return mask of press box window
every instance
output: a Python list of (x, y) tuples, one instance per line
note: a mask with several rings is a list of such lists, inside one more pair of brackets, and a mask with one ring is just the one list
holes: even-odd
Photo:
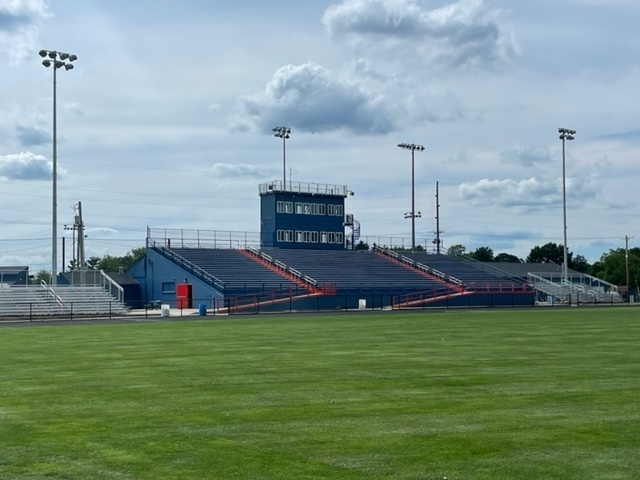
[(162, 282), (162, 292), (165, 293), (174, 293), (175, 291), (175, 282)]

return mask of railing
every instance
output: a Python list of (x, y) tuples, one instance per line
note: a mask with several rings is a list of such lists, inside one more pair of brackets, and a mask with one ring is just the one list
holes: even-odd
[[(101, 282), (102, 280), (101, 286), (112, 296), (120, 303), (124, 303), (124, 289), (103, 271), (100, 269)], [(113, 294), (115, 290), (115, 295)]]
[(275, 192), (300, 193), (314, 194), (331, 195), (346, 197), (349, 193), (347, 186), (341, 185), (322, 184), (302, 182), (293, 182), (291, 181), (284, 183), (278, 180), (277, 180), (259, 185), (259, 194), (262, 195)]
[(155, 245), (151, 247), (157, 252), (176, 263), (178, 265), (197, 277), (213, 286), (222, 292), (224, 292), (225, 286), (225, 282), (210, 274), (173, 251), (163, 246)]
[(317, 285), (317, 281), (308, 275), (304, 275), (296, 269), (292, 267), (288, 267), (285, 263), (279, 260), (275, 259), (271, 256), (263, 252), (258, 249), (252, 247), (245, 249), (250, 253), (274, 266), (291, 275), (315, 288)]
[(207, 248), (230, 249), (247, 249), (250, 247), (259, 248), (261, 244), (260, 238), (260, 234), (256, 232), (222, 231), (178, 229), (154, 228), (147, 227), (147, 247), (156, 247), (161, 246), (169, 248)]
[(51, 287), (43, 280), (41, 280), (41, 286), (44, 288), (46, 293), (51, 297), (52, 297), (57, 304), (62, 307), (63, 303), (61, 297), (58, 296), (55, 292), (52, 287)]

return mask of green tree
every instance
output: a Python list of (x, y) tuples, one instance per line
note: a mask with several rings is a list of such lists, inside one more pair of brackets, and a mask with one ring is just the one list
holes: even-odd
[(576, 255), (572, 262), (570, 264), (570, 268), (579, 272), (584, 273), (590, 273), (591, 266), (585, 257), (581, 255)]
[(46, 284), (51, 284), (51, 272), (48, 271), (43, 269), (43, 270), (38, 271), (34, 277), (29, 279), (31, 284), (39, 285), (44, 280)]
[[(603, 280), (616, 285), (626, 285), (626, 271), (627, 265), (625, 248), (612, 249), (608, 252), (603, 254), (598, 261), (594, 263), (591, 269), (591, 274)], [(637, 288), (637, 277), (640, 270), (640, 256), (630, 249), (628, 261), (630, 276), (630, 287)]]
[(355, 250), (369, 250), (369, 245), (362, 240), (360, 240), (360, 242), (355, 246)]
[(466, 249), (466, 247), (460, 244), (456, 244), (458, 245), (453, 245), (447, 249), (447, 255), (452, 256), (460, 256), (465, 255)]
[(522, 263), (522, 260), (516, 256), (511, 254), (505, 253), (499, 253), (494, 257), (494, 261), (496, 262), (517, 263)]
[(468, 256), (478, 261), (483, 262), (490, 262), (494, 261), (494, 255), (493, 251), (490, 247), (482, 246), (484, 247), (479, 247), (475, 250), (469, 253)]
[(87, 269), (91, 270), (95, 270), (97, 266), (101, 259), (99, 258), (101, 257), (93, 256), (87, 260), (85, 261), (86, 267)]
[[(544, 245), (533, 247), (529, 255), (526, 260), (527, 263), (552, 263), (562, 265), (564, 261), (563, 246), (552, 242), (550, 242)], [(567, 251), (568, 267), (572, 268), (572, 252)]]
[(146, 251), (145, 247), (140, 247), (131, 250), (121, 257), (106, 255), (100, 259), (95, 268), (99, 270), (108, 271), (118, 271), (121, 269), (126, 270), (131, 266), (140, 258), (144, 255)]

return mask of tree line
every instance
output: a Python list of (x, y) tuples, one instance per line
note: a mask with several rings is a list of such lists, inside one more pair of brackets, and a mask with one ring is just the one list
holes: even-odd
[[(106, 272), (114, 272), (125, 271), (135, 263), (140, 258), (145, 255), (146, 247), (139, 247), (131, 250), (123, 256), (118, 256), (106, 255), (102, 257), (93, 256), (85, 261), (85, 270), (102, 270)], [(51, 283), (51, 276), (50, 271), (45, 270), (41, 270), (31, 278), (31, 283), (39, 284), (43, 280), (47, 283)], [(65, 272), (80, 270), (77, 260), (71, 260), (67, 266)]]

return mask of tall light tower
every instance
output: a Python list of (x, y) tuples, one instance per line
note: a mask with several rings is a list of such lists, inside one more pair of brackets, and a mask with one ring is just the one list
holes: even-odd
[(397, 145), (400, 148), (412, 151), (411, 152), (411, 202), (412, 200), (411, 211), (404, 214), (404, 218), (411, 218), (412, 222), (412, 250), (415, 250), (415, 218), (421, 218), (421, 212), (415, 212), (415, 173), (414, 162), (415, 151), (424, 151), (425, 147), (421, 145), (402, 143)]
[(291, 130), (289, 127), (279, 126), (272, 129), (275, 137), (282, 138), (283, 142), (283, 189), (286, 189), (286, 139), (290, 139)]
[(52, 192), (52, 255), (51, 284), (56, 286), (57, 282), (57, 99), (56, 94), (57, 76), (56, 74), (57, 70), (64, 67), (65, 70), (70, 70), (74, 68), (72, 63), (77, 59), (77, 55), (44, 49), (39, 51), (39, 55), (44, 58), (42, 65), (47, 68), (52, 66), (53, 72), (53, 126), (52, 141), (53, 145), (52, 160), (52, 177), (53, 181)]
[(566, 202), (566, 191), (565, 146), (565, 141), (570, 141), (575, 139), (576, 130), (574, 130), (563, 128), (558, 128), (559, 136), (562, 142), (562, 180), (563, 202), (563, 231), (564, 235), (563, 256), (562, 280), (567, 282), (568, 274), (568, 259), (567, 236)]

